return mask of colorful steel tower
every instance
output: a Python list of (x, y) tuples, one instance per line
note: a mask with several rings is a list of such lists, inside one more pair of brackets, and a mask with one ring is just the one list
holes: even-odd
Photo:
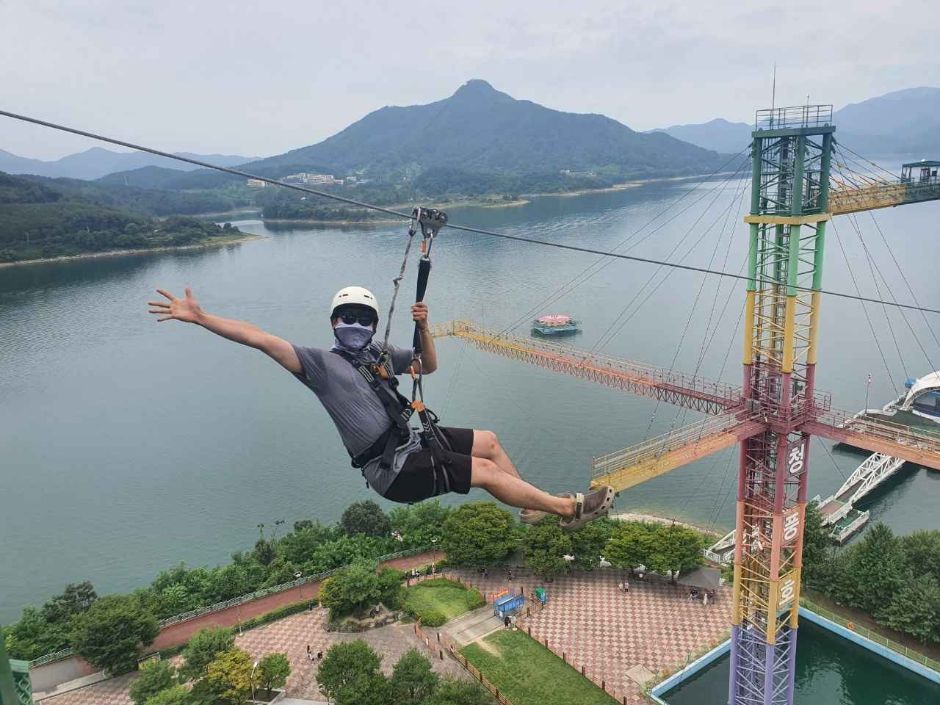
[(745, 316), (744, 361), (744, 396), (747, 404), (766, 424), (765, 430), (741, 442), (738, 488), (729, 704), (734, 705), (775, 705), (792, 703), (795, 663), (803, 530), (807, 490), (808, 435), (798, 429), (815, 414), (814, 385), (821, 278), (826, 222), (828, 218), (828, 187), (833, 135), (832, 107), (819, 105), (758, 111), (752, 145), (753, 172), (750, 215), (744, 217), (750, 228), (749, 263)]

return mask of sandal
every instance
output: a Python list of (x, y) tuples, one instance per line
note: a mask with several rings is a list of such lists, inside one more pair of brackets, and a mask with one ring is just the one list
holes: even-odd
[[(527, 524), (535, 524), (551, 514), (550, 513), (542, 510), (537, 510), (524, 508), (520, 510), (519, 515), (520, 522)], [(573, 497), (572, 493), (566, 492), (556, 495), (557, 497), (569, 498)]]
[(572, 531), (580, 528), (594, 520), (609, 513), (615, 496), (615, 490), (609, 486), (605, 486), (586, 494), (580, 493), (575, 494), (576, 504), (576, 515), (569, 519), (562, 519), (559, 524), (564, 531)]

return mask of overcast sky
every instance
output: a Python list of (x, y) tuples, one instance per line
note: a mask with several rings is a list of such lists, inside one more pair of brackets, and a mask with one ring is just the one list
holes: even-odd
[[(832, 101), (837, 107), (900, 88), (940, 84), (940, 53), (936, 43), (940, 6), (938, 0), (801, 0), (753, 2), (595, 0), (533, 1), (311, 0), (0, 0), (0, 107), (176, 151), (269, 155), (317, 142), (381, 106), (425, 103), (444, 98), (470, 78), (483, 78), (508, 94), (567, 111), (604, 113), (638, 130), (721, 117), (749, 122), (754, 109), (770, 104), (772, 63), (778, 63), (777, 104)], [(53, 158), (92, 146), (92, 142), (0, 119), (0, 148), (25, 156)]]

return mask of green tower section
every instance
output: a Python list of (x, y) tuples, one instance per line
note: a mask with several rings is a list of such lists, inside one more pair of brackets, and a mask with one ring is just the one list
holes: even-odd
[(14, 660), (10, 660), (7, 655), (4, 639), (0, 631), (0, 705), (33, 705), (31, 680), (29, 675), (27, 662)]

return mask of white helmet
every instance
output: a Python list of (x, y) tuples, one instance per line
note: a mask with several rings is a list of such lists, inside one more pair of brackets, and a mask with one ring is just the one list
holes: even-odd
[(368, 289), (358, 286), (348, 286), (338, 291), (333, 297), (331, 307), (331, 317), (338, 307), (346, 305), (360, 305), (370, 308), (375, 311), (377, 317), (379, 317), (379, 310), (378, 303), (375, 296)]

